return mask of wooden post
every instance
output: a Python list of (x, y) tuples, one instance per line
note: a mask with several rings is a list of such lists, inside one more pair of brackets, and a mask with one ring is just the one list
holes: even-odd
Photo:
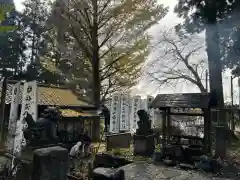
[(4, 77), (2, 85), (1, 100), (1, 105), (0, 109), (1, 121), (0, 126), (1, 138), (1, 142), (5, 141), (4, 140), (4, 136), (5, 126), (4, 128), (5, 122), (5, 116), (4, 118), (5, 114), (4, 115), (5, 111), (5, 102), (6, 98), (7, 86), (7, 78)]
[(167, 143), (171, 142), (170, 141), (171, 135), (171, 114), (170, 116), (171, 109), (169, 108), (167, 108)]
[[(229, 126), (230, 124), (230, 129), (233, 131), (235, 131), (234, 114), (233, 110), (232, 112), (231, 110), (231, 116), (229, 120), (230, 120)], [(233, 79), (234, 79), (232, 75), (231, 78), (231, 103), (232, 109), (234, 105), (234, 102), (233, 99), (234, 101), (233, 96)]]
[(212, 146), (212, 130), (211, 115), (210, 116), (211, 112), (210, 109), (203, 109), (204, 115), (204, 152), (207, 154), (211, 154)]
[(166, 120), (167, 118), (166, 113), (167, 113), (165, 109), (162, 116), (163, 117), (162, 120), (162, 145), (164, 146), (166, 142)]

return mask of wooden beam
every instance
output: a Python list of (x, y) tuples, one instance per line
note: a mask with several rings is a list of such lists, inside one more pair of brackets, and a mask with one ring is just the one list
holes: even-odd
[(174, 112), (170, 112), (169, 115), (173, 115), (184, 116), (204, 116), (204, 113), (182, 113)]

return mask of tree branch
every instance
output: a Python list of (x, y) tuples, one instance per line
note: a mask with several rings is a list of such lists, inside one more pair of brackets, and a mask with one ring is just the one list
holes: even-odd
[[(187, 44), (191, 41), (188, 41), (188, 43), (184, 44), (183, 48), (180, 49), (177, 43), (181, 43), (182, 39), (179, 41), (175, 41), (167, 36), (166, 34), (163, 34), (163, 42), (165, 42), (174, 48), (170, 49), (167, 49), (164, 54), (164, 55), (168, 55), (172, 56), (172, 62), (167, 65), (161, 65), (161, 69), (165, 67), (166, 71), (160, 75), (166, 78), (158, 78), (155, 76), (157, 72), (153, 73), (149, 73), (147, 74), (161, 85), (173, 80), (177, 80), (181, 79), (186, 80), (197, 86), (200, 90), (202, 92), (206, 92), (206, 90), (202, 82), (202, 80), (199, 74), (198, 73), (198, 65), (195, 66), (195, 68), (194, 68), (194, 64), (191, 64), (189, 60), (191, 56), (202, 48), (202, 46), (198, 46), (189, 51), (186, 55), (183, 55), (183, 52), (189, 44)], [(176, 70), (180, 62), (184, 64), (188, 72), (194, 76), (192, 78), (190, 75), (184, 74), (181, 72), (184, 70)], [(169, 64), (172, 64), (172, 68), (169, 68)]]

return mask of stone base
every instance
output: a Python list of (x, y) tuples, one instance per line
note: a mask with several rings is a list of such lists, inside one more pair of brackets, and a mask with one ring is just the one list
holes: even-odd
[(117, 134), (112, 134), (106, 135), (107, 151), (109, 151), (115, 148), (130, 148), (130, 146), (132, 139), (131, 133), (121, 133)]
[(134, 144), (134, 155), (147, 156), (152, 156), (154, 154), (155, 148), (155, 141), (154, 137), (156, 136), (152, 135), (145, 136), (141, 135), (135, 135), (133, 136)]

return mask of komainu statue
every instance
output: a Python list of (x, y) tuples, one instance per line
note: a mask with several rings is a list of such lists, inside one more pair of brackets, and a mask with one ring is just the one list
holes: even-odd
[(28, 112), (26, 116), (25, 120), (28, 126), (24, 131), (24, 138), (26, 139), (27, 145), (34, 146), (40, 146), (46, 144), (53, 144), (58, 142), (58, 139), (56, 135), (56, 129), (58, 120), (61, 118), (61, 114), (59, 110), (57, 108), (53, 107), (48, 107), (37, 121), (34, 121), (32, 117)]
[(147, 112), (144, 110), (140, 110), (136, 113), (139, 117), (139, 121), (137, 122), (138, 126), (138, 128), (133, 136), (134, 143), (133, 141), (134, 147), (134, 155), (146, 156), (150, 156), (149, 157), (153, 155), (155, 148), (154, 132), (153, 131), (151, 127), (151, 121), (149, 120), (149, 116)]
[(153, 133), (153, 131), (151, 127), (151, 121), (149, 120), (149, 116), (147, 112), (144, 110), (139, 110), (137, 113), (137, 114), (139, 117), (139, 121), (137, 122), (138, 126), (138, 129), (136, 131), (136, 135), (152, 135)]

